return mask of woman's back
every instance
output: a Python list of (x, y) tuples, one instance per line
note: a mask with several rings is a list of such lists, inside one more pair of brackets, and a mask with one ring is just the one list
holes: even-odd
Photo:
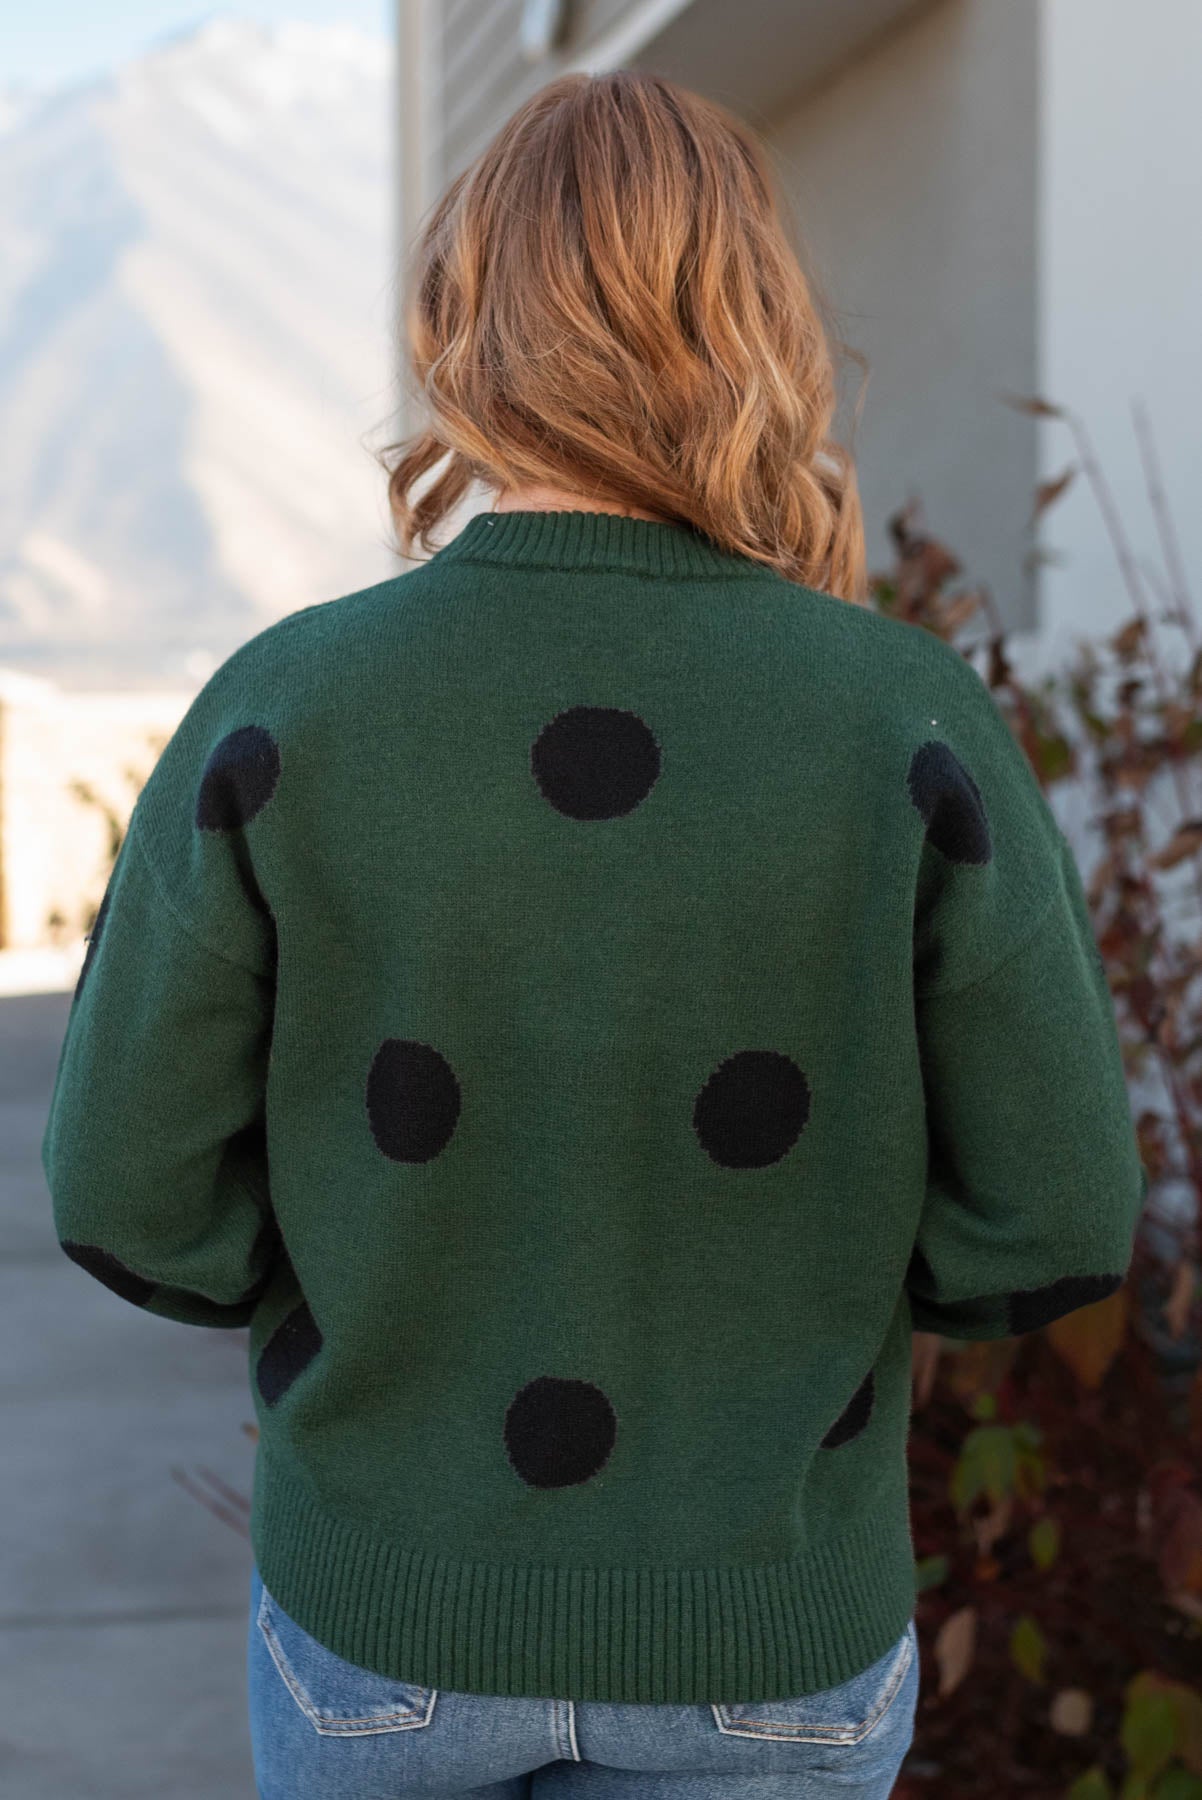
[(677, 1702), (795, 1694), (844, 1682), (894, 1643), (914, 1608), (905, 1467), (912, 1319), (973, 1337), (1026, 1328), (1120, 1281), (1142, 1186), (1104, 982), (1092, 963), (1074, 864), (1023, 755), (974, 670), (933, 636), (797, 585), (679, 525), (589, 512), (479, 514), (428, 564), (376, 589), (296, 613), (250, 640), (205, 685), (141, 793), (71, 1025), (46, 1147), (61, 1236), (84, 1261), (114, 1256), (164, 1316), (247, 1323), (261, 1437), (252, 1535), (263, 1582), (295, 1619), (342, 1656), (397, 1677), (482, 1692)]

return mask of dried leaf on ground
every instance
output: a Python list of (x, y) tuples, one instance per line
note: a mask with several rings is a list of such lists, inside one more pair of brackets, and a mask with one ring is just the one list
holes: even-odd
[(1126, 1335), (1128, 1316), (1128, 1296), (1125, 1288), (1121, 1288), (1102, 1300), (1076, 1310), (1052, 1322), (1047, 1328), (1049, 1338), (1057, 1353), (1087, 1390), (1098, 1388), (1122, 1347)]
[(970, 1669), (975, 1654), (977, 1615), (975, 1607), (966, 1606), (949, 1615), (940, 1628), (935, 1639), (934, 1654), (939, 1673), (938, 1692), (941, 1697), (946, 1697), (958, 1687)]

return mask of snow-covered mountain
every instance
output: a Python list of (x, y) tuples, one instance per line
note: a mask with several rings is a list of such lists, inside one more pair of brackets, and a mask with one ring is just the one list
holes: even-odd
[(391, 428), (396, 290), (392, 178), (392, 46), (341, 27), (263, 27), (220, 19), (162, 44), (105, 80), (48, 97), (0, 94), (0, 661), (84, 685), (197, 679), (258, 627), (297, 607), (369, 584), (399, 567), (389, 541), (383, 477), (370, 454)]

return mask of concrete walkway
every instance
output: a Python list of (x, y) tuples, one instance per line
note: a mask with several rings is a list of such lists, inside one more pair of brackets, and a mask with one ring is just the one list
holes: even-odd
[(108, 1292), (63, 1256), (55, 1238), (39, 1151), (69, 993), (0, 996), (0, 1510), (0, 1795), (14, 1800), (255, 1800), (245, 1713), (246, 1599), (251, 1563), (247, 1539), (206, 1509), (172, 1472), (207, 1486), (206, 1469), (245, 1496), (250, 1492), (254, 1450), (241, 1425), (253, 1417), (246, 1370), (246, 1334), (177, 1325), (145, 1315)]

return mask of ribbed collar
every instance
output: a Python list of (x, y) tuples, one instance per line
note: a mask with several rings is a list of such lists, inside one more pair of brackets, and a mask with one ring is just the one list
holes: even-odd
[(755, 559), (727, 551), (687, 523), (645, 520), (615, 513), (568, 510), (517, 510), (506, 512), (482, 512), (472, 516), (460, 532), (436, 553), (438, 560), (468, 559), (512, 566), (606, 570), (682, 579), (748, 577), (780, 579), (777, 572)]

